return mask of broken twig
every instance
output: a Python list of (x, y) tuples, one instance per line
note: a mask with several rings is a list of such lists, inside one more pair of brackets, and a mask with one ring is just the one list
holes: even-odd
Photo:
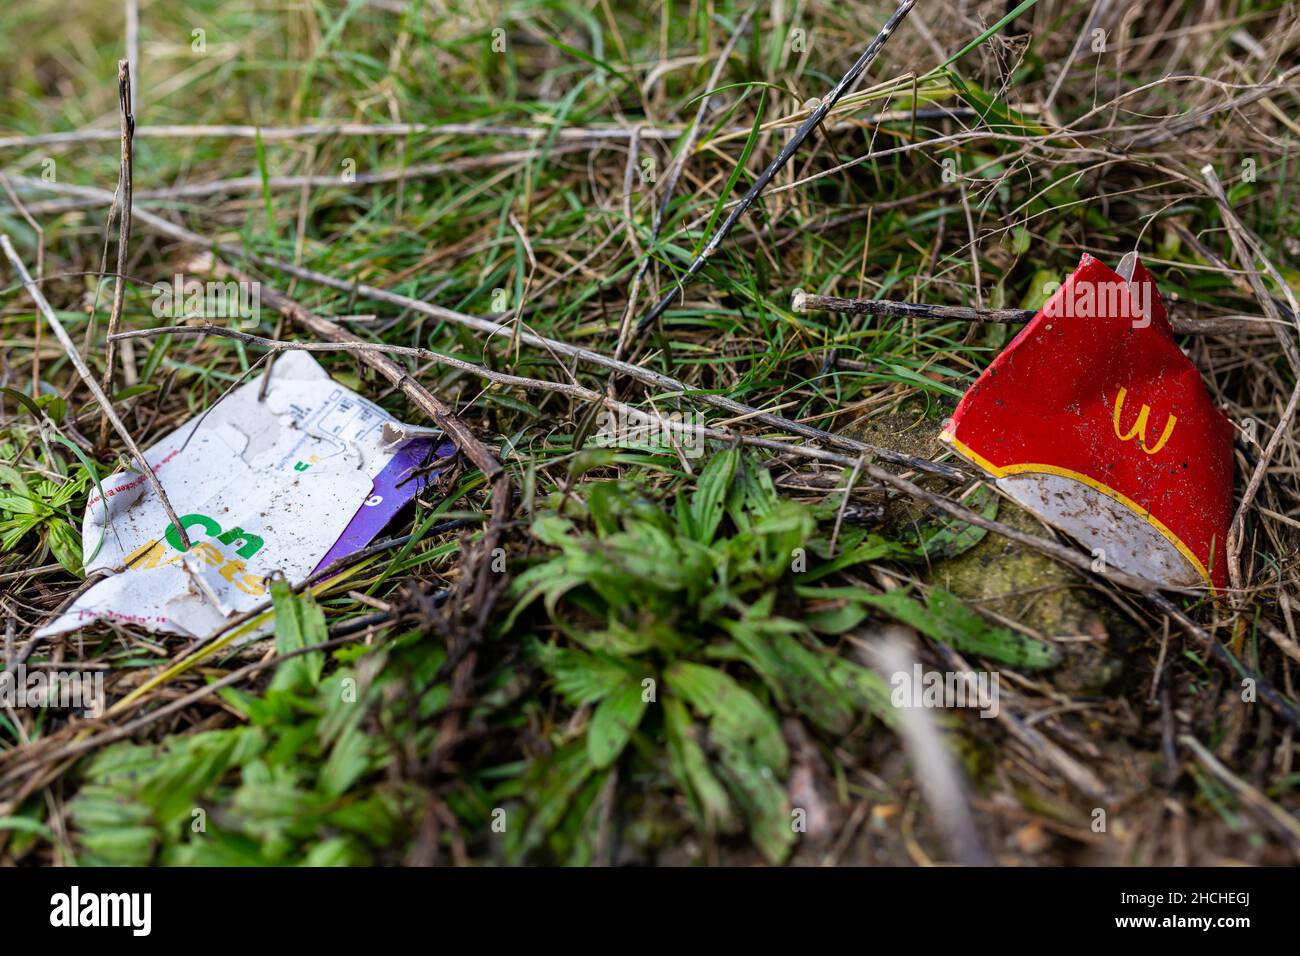
[[(105, 395), (112, 395), (115, 348), (114, 336), (120, 324), (125, 292), (124, 276), (128, 264), (132, 217), (133, 143), (134, 122), (130, 65), (127, 59), (118, 62), (118, 88), (121, 119), (121, 151), (119, 173), (119, 190), (120, 202), (117, 256), (117, 274), (115, 278), (113, 298), (108, 327), (102, 388)], [(103, 447), (107, 442), (109, 425), (106, 405), (100, 421), (99, 444)]]
[(819, 101), (817, 106), (733, 208), (686, 271), (677, 280), (673, 287), (637, 324), (636, 331), (641, 332), (664, 313), (683, 290), (686, 282), (712, 257), (735, 225), (771, 181), (793, 156), (812, 132), (818, 127), (851, 86), (855, 84), (914, 6), (917, 0), (902, 0), (880, 31), (840, 81)]
[(52, 329), (78, 373), (135, 459), (145, 478), (159, 498), (173, 526), (177, 531), (185, 551), (190, 547), (190, 541), (166, 494), (161, 483), (117, 414), (55, 313), (28, 272), (7, 234), (0, 234), (0, 248), (13, 265), (21, 282)]
[[(960, 321), (989, 324), (1020, 324), (1029, 322), (1038, 313), (1034, 310), (977, 308), (900, 302), (891, 300), (846, 298), (798, 292), (791, 301), (794, 312), (813, 311), (826, 311), (850, 314), (860, 314), (899, 318), (912, 318), (936, 321)], [(1250, 316), (1232, 316), (1201, 319), (1170, 319), (1174, 330), (1177, 334), (1228, 334), (1244, 330), (1271, 329), (1277, 324), (1269, 319)]]

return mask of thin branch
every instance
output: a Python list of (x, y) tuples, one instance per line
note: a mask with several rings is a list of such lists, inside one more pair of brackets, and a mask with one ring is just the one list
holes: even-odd
[[(1017, 542), (1085, 573), (1091, 573), (1092, 561), (1067, 546), (1019, 530), (984, 516), (939, 494), (924, 489), (863, 459), (818, 449), (749, 436), (727, 428), (704, 427), (673, 420), (629, 406), (595, 390), (571, 383), (557, 383), (506, 374), (420, 347), (365, 342), (352, 338), (346, 341), (300, 343), (269, 339), (219, 325), (161, 327), (120, 333), (118, 338), (146, 338), (158, 335), (217, 335), (268, 348), (275, 352), (294, 350), (311, 351), (350, 351), (365, 355), (390, 354), (411, 356), (457, 368), (498, 383), (533, 390), (548, 390), (655, 421), (660, 427), (730, 444), (738, 442), (790, 455), (813, 458), (868, 473), (876, 481), (954, 517)], [(1109, 580), (1144, 594), (1153, 590), (1154, 584), (1112, 569), (1106, 573)], [(283, 297), (263, 286), (263, 296), (274, 303)], [(1183, 593), (1200, 593), (1190, 589), (1173, 589)]]
[(636, 331), (640, 332), (662, 315), (683, 290), (687, 281), (698, 272), (715, 253), (737, 222), (839, 101), (870, 65), (915, 4), (917, 0), (901, 0), (896, 10), (849, 70), (818, 104), (727, 216), (686, 271), (677, 280), (673, 287), (637, 324)]
[[(712, 91), (717, 85), (737, 43), (758, 9), (758, 4), (753, 4), (745, 13), (720, 51), (707, 83), (705, 95), (701, 97), (694, 119), (686, 134), (685, 140), (666, 170), (661, 184), (662, 194), (655, 210), (652, 226), (651, 244), (658, 240), (678, 182), (687, 162), (693, 153), (712, 99)], [(650, 255), (641, 260), (631, 282), (627, 305), (621, 322), (615, 357), (620, 359), (627, 343), (631, 320), (635, 312), (640, 285), (652, 261)]]
[[(117, 254), (117, 273), (108, 327), (102, 388), (105, 394), (111, 396), (115, 358), (114, 336), (120, 324), (125, 294), (125, 284), (123, 279), (128, 263), (132, 219), (133, 143), (134, 116), (132, 106), (132, 86), (129, 60), (123, 59), (118, 62), (118, 88), (121, 117), (121, 150), (118, 188), (121, 199)], [(106, 408), (100, 422), (99, 441), (100, 446), (107, 444), (109, 423)]]
[[(1217, 202), (1238, 258), (1259, 303), (1272, 320), (1282, 322), (1281, 313), (1255, 267), (1256, 254), (1286, 296), (1293, 316), (1300, 315), (1300, 309), (1287, 283), (1260, 250), (1253, 249), (1244, 228), (1231, 207), (1213, 167), (1207, 163), (1201, 170), (1210, 192)], [(1227, 560), (1234, 590), (1239, 592), (1243, 584), (1240, 566), (1240, 556), (1245, 536), (1245, 515), (1253, 502), (1269, 466), (1284, 437), (1289, 437), (1292, 423), (1300, 403), (1300, 379), (1291, 394), (1276, 428), (1260, 454), (1254, 470), (1249, 479), (1231, 523), (1227, 543)], [(1293, 358), (1296, 348), (1289, 331), (1279, 325), (1275, 329), (1280, 343)]]
[[(525, 329), (518, 335), (521, 343), (588, 364), (603, 367), (661, 390), (738, 415), (745, 415), (784, 432), (858, 454), (868, 453), (881, 460), (957, 481), (966, 481), (974, 472), (965, 467), (935, 462), (823, 430), (752, 407), (720, 395), (699, 391), (670, 376), (556, 339), (547, 338)], [(219, 242), (143, 210), (137, 210), (135, 220), (161, 234), (215, 252), (228, 259), (252, 261), (264, 267), (354, 296), (390, 304), (472, 329), (491, 338), (513, 335), (514, 327), (430, 303), (375, 286), (344, 279), (248, 251), (240, 245)], [(102, 204), (111, 202), (113, 194), (104, 189), (23, 179), (27, 183), (52, 193), (90, 198)]]
[[(125, 0), (125, 44), (127, 53), (126, 62), (128, 66), (130, 76), (135, 78), (137, 84), (139, 77), (139, 28), (140, 24), (139, 9), (139, 0)], [(132, 117), (136, 114), (136, 90), (134, 86), (128, 86), (127, 106)]]
[[(1034, 310), (977, 308), (900, 302), (892, 300), (846, 298), (798, 292), (792, 300), (792, 311), (825, 311), (950, 322), (959, 321), (986, 324), (1019, 324), (1029, 322), (1038, 313)], [(1251, 316), (1224, 316), (1204, 319), (1170, 319), (1174, 330), (1177, 334), (1230, 334), (1238, 331), (1272, 329), (1276, 324), (1273, 319)]]
[[(631, 137), (629, 126), (554, 127), (544, 126), (513, 126), (453, 123), (432, 125), (417, 123), (366, 124), (362, 123), (339, 124), (325, 123), (282, 127), (229, 124), (188, 124), (142, 125), (136, 129), (136, 139), (161, 139), (192, 140), (205, 138), (254, 140), (259, 136), (265, 142), (334, 137), (358, 138), (375, 137), (488, 137), (533, 140), (556, 139), (568, 142), (624, 141)], [(70, 145), (117, 140), (116, 130), (86, 128), (78, 130), (0, 138), (0, 149), (28, 149), (41, 146)], [(641, 126), (640, 137), (644, 140), (672, 141), (681, 137), (690, 127)], [(911, 118), (912, 110), (899, 110), (843, 122), (845, 128)], [(972, 108), (956, 108), (950, 111), (935, 109), (917, 111), (920, 118), (936, 118), (941, 114), (969, 118), (977, 114)], [(721, 131), (720, 135), (746, 135), (748, 128), (734, 127)]]
[[(258, 192), (264, 187), (275, 191), (308, 188), (354, 188), (434, 177), (449, 173), (466, 172), (532, 160), (544, 155), (539, 150), (515, 150), (464, 157), (457, 159), (361, 173), (346, 179), (336, 173), (269, 177), (265, 182), (257, 175), (185, 184), (166, 188), (142, 190), (135, 194), (135, 200), (166, 202), (207, 197), (214, 195)], [(95, 201), (87, 199), (42, 203), (35, 208), (42, 213), (55, 213), (96, 205)], [(584, 150), (581, 145), (562, 145), (546, 151), (546, 155), (553, 156), (575, 153)]]
[(7, 234), (0, 234), (0, 248), (13, 265), (24, 287), (52, 329), (82, 379), (135, 459), (145, 478), (158, 496), (185, 549), (189, 549), (190, 543), (187, 534), (175, 512), (159, 479), (117, 414), (54, 311), (32, 279)]

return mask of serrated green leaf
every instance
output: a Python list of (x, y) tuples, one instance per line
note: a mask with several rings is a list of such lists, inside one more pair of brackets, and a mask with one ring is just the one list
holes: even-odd
[(606, 697), (628, 681), (630, 675), (628, 669), (607, 655), (590, 653), (569, 649), (556, 649), (546, 667), (554, 676), (556, 689), (572, 706), (579, 707), (596, 703)]

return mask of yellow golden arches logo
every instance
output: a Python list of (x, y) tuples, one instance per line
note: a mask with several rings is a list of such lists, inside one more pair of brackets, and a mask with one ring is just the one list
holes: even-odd
[(1173, 432), (1178, 418), (1170, 413), (1159, 439), (1153, 447), (1147, 446), (1147, 425), (1151, 410), (1148, 405), (1143, 404), (1133, 427), (1126, 434), (1121, 432), (1120, 419), (1127, 392), (1126, 388), (1121, 387), (1118, 391), (1113, 412), (1113, 425), (1116, 436), (1122, 441), (1128, 441), (1138, 437), (1140, 446), (1146, 454), (1153, 455), (1160, 451), (1167, 443)]

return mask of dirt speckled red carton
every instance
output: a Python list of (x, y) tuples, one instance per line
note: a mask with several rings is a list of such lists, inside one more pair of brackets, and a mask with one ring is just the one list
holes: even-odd
[(1232, 513), (1233, 427), (1209, 397), (1198, 370), (1179, 348), (1151, 274), (1130, 255), (1117, 272), (1086, 254), (1077, 269), (966, 393), (941, 437), (956, 451), (994, 477), (1000, 489), (1040, 518), (1075, 538), (1108, 565), (1167, 587), (1207, 586), (1217, 592), (1226, 586), (1225, 544)]

